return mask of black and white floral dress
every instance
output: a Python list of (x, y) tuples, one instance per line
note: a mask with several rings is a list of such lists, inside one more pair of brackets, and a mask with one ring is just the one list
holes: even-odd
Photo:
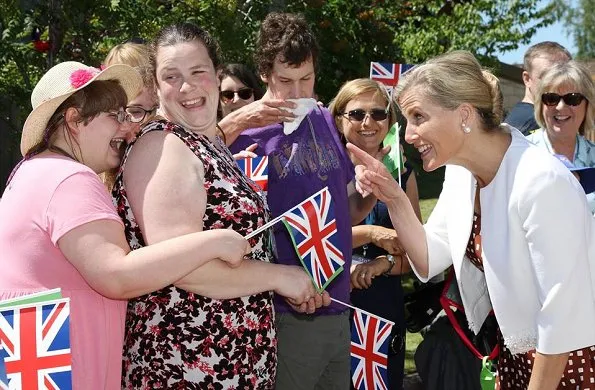
[[(126, 322), (126, 334), (123, 355), (123, 389), (273, 389), (276, 370), (276, 339), (271, 291), (236, 299), (215, 300), (171, 286), (129, 301)], [(221, 141), (211, 142), (207, 137), (190, 132), (179, 126), (164, 120), (155, 120), (145, 126), (139, 137), (151, 131), (167, 131), (180, 138), (205, 166), (204, 187), (208, 196), (203, 222), (203, 230), (229, 228), (245, 235), (268, 221), (268, 211), (264, 199), (254, 191), (250, 182), (236, 165), (230, 152)], [(143, 247), (145, 243), (129, 204), (121, 173), (133, 143), (127, 150), (113, 192), (119, 214), (125, 222), (127, 239), (132, 249)], [(253, 259), (269, 262), (271, 258), (268, 234), (260, 234), (250, 240)]]

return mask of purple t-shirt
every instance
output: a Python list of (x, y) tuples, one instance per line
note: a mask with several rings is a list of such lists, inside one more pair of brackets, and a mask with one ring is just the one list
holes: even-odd
[[(347, 191), (347, 184), (354, 179), (354, 168), (338, 136), (338, 132), (329, 111), (324, 108), (316, 107), (292, 134), (284, 135), (282, 123), (261, 128), (249, 129), (242, 133), (230, 148), (235, 154), (254, 143), (258, 144), (255, 154), (268, 156), (268, 186), (267, 199), (273, 218), (298, 204), (327, 185), (334, 203), (340, 249), (345, 257), (344, 270), (326, 287), (331, 297), (348, 303), (352, 241), (351, 224)], [(301, 265), (287, 230), (282, 223), (278, 223), (273, 228), (277, 262), (290, 265)], [(347, 310), (344, 306), (333, 302), (329, 307), (317, 310), (317, 314), (336, 314)], [(278, 312), (292, 311), (281, 296), (276, 296), (275, 307)]]

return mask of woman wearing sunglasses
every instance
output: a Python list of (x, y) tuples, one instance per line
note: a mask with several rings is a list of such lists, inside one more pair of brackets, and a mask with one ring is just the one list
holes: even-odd
[(455, 51), (435, 58), (411, 70), (399, 80), (394, 96), (407, 121), (405, 139), (420, 151), (424, 169), (430, 171), (446, 166), (445, 180), (439, 199), (427, 223), (421, 225), (406, 196), (383, 165), (352, 144), (346, 146), (363, 164), (355, 167), (361, 193), (372, 193), (386, 203), (396, 231), (417, 276), (424, 281), (452, 265), (470, 328), (476, 335), (492, 309), (500, 327), (497, 390), (516, 389), (540, 390), (592, 388), (595, 376), (595, 265), (592, 261), (593, 219), (589, 212), (583, 190), (572, 174), (555, 158), (527, 141), (519, 131), (502, 123), (502, 95), (497, 78), (483, 69), (470, 52)]
[[(565, 156), (576, 167), (595, 167), (595, 145), (593, 141), (595, 134), (595, 85), (588, 70), (574, 60), (551, 68), (543, 77), (536, 94), (535, 115), (537, 122), (542, 128), (527, 136), (530, 141), (554, 154)], [(595, 214), (595, 192), (587, 195), (591, 211)]]
[(220, 87), (220, 101), (221, 119), (237, 109), (262, 98), (264, 93), (255, 74), (251, 71), (249, 67), (243, 64), (227, 64), (222, 70), (219, 76), (221, 82)]
[[(401, 284), (401, 274), (408, 272), (410, 268), (408, 262), (402, 257), (403, 253), (390, 219), (386, 205), (379, 201), (364, 221), (352, 228), (353, 244), (353, 263), (351, 273), (351, 301), (355, 306), (395, 322), (390, 339), (388, 362), (389, 389), (401, 389), (404, 375), (404, 343), (405, 333), (403, 291)], [(353, 143), (370, 155), (376, 157), (382, 156), (382, 143), (390, 128), (396, 121), (396, 113), (384, 86), (370, 79), (355, 79), (344, 84), (329, 107), (344, 141)], [(401, 176), (402, 187), (414, 208), (419, 211), (419, 202), (415, 174), (407, 162)], [(359, 160), (350, 154), (353, 164), (359, 164)]]

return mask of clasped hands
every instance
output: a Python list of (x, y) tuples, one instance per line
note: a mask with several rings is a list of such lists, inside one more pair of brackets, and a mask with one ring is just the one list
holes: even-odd
[(369, 242), (374, 245), (383, 249), (394, 257), (395, 261), (394, 265), (389, 261), (386, 255), (379, 256), (374, 259), (362, 264), (352, 265), (351, 270), (351, 288), (362, 289), (366, 289), (370, 287), (374, 278), (377, 276), (390, 273), (392, 269), (402, 270), (405, 259), (405, 251), (400, 242), (394, 229), (391, 229), (380, 226), (372, 225), (368, 225)]

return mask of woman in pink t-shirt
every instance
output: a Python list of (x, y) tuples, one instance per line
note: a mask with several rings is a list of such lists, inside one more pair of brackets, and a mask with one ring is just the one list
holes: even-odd
[(251, 249), (245, 239), (231, 229), (219, 229), (184, 235), (131, 252), (124, 231), (124, 226), (114, 207), (109, 193), (96, 174), (118, 167), (133, 118), (125, 110), (127, 101), (135, 97), (142, 86), (140, 75), (127, 65), (115, 65), (101, 71), (76, 62), (64, 62), (50, 69), (41, 79), (32, 93), (33, 110), (27, 119), (22, 132), (21, 149), (24, 158), (12, 173), (0, 203), (0, 300), (48, 289), (61, 287), (63, 295), (71, 299), (70, 331), (73, 389), (120, 389), (121, 367), (126, 299), (158, 290), (177, 281), (212, 259), (221, 259), (231, 266), (237, 266)]

